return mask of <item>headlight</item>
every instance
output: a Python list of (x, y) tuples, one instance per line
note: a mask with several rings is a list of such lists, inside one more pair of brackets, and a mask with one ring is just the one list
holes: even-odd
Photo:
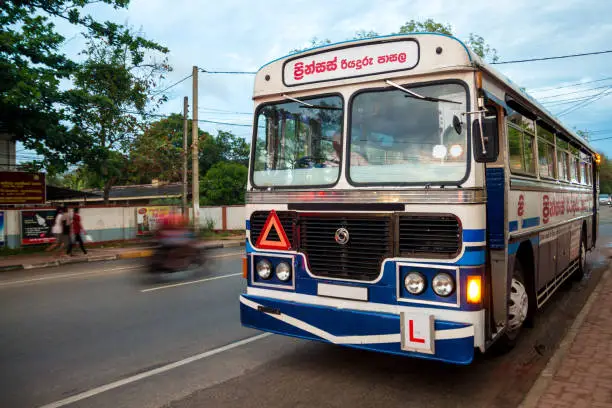
[(268, 279), (271, 277), (272, 271), (272, 266), (270, 262), (264, 259), (259, 261), (256, 265), (256, 271), (258, 275), (261, 279)]
[(285, 262), (280, 262), (276, 267), (276, 277), (280, 280), (284, 282), (288, 281), (291, 277), (291, 268), (289, 264)]
[(415, 272), (410, 272), (405, 276), (404, 283), (406, 290), (410, 293), (414, 295), (421, 294), (425, 290), (426, 282), (424, 277), (421, 273)]
[(432, 287), (434, 291), (437, 295), (445, 297), (450, 295), (453, 293), (455, 285), (453, 278), (449, 274), (445, 273), (439, 273), (432, 279)]

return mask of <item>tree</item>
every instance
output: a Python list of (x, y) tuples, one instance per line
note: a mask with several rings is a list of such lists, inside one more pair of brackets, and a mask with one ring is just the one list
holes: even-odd
[(449, 35), (453, 35), (452, 28), (450, 24), (444, 24), (435, 22), (433, 19), (428, 19), (422, 22), (411, 20), (402, 25), (399, 30), (398, 34), (402, 34), (420, 32), (424, 32), (439, 33)]
[[(134, 170), (130, 178), (130, 182), (137, 184), (151, 183), (152, 179), (158, 179), (170, 182), (182, 181), (183, 161), (183, 114), (173, 114), (166, 118), (163, 118), (148, 125), (144, 131), (135, 138), (130, 151), (130, 160)], [(190, 157), (191, 135), (191, 121), (188, 121), (187, 146), (188, 167), (191, 163)], [(203, 143), (208, 134), (199, 130), (200, 142)]]
[(324, 39), (320, 39), (316, 37), (311, 38), (311, 42), (308, 46), (301, 48), (296, 48), (290, 51), (291, 53), (295, 53), (303, 51), (307, 49), (310, 49), (323, 46), (326, 45), (331, 44), (330, 40), (326, 38)]
[(205, 174), (213, 166), (217, 163), (223, 161), (237, 163), (244, 165), (248, 165), (250, 146), (243, 138), (235, 136), (233, 133), (219, 130), (217, 136), (208, 135), (203, 141), (200, 147), (200, 152), (199, 165), (201, 174)]
[(600, 179), (600, 192), (607, 194), (612, 194), (612, 162), (609, 158), (602, 154), (601, 157), (601, 161), (599, 169)]
[[(97, 174), (102, 185), (105, 203), (109, 201), (110, 188), (131, 172), (128, 153), (135, 138), (142, 130), (143, 122), (140, 118), (159, 105), (163, 100), (154, 100), (153, 93), (155, 85), (170, 68), (165, 59), (158, 61), (152, 57), (145, 61), (145, 52), (159, 51), (162, 55), (168, 50), (145, 40), (131, 41), (127, 47), (124, 42), (109, 43), (92, 35), (88, 35), (87, 49), (82, 53), (87, 57), (74, 75), (74, 87), (66, 93), (71, 107), (69, 116), (72, 123), (69, 135), (87, 142), (87, 151), (82, 154), (81, 160), (87, 170)], [(126, 41), (133, 37), (131, 32), (125, 30)]]
[[(404, 34), (422, 32), (439, 33), (451, 36), (454, 35), (453, 30), (451, 25), (436, 22), (432, 19), (427, 19), (422, 21), (411, 20), (402, 25), (396, 34)], [(483, 37), (474, 33), (470, 33), (469, 37), (465, 42), (475, 53), (484, 59), (495, 63), (499, 58), (497, 54), (497, 50), (486, 43)], [(319, 40), (316, 36), (311, 41), (311, 46), (300, 49), (295, 49), (291, 52), (299, 52), (307, 49), (329, 44), (332, 42), (328, 39)], [(360, 30), (355, 33), (353, 39), (365, 39), (379, 36), (379, 34), (373, 31)]]
[(89, 147), (89, 140), (69, 130), (70, 110), (80, 101), (68, 97), (60, 82), (70, 80), (78, 69), (78, 64), (68, 58), (61, 49), (65, 39), (57, 30), (51, 18), (66, 20), (91, 37), (104, 42), (110, 47), (124, 47), (130, 50), (155, 49), (168, 52), (165, 48), (134, 34), (123, 26), (110, 22), (100, 22), (83, 11), (89, 4), (103, 3), (115, 9), (128, 7), (129, 0), (2, 0), (0, 4), (0, 124), (7, 132), (15, 135), (25, 146), (44, 156), (44, 165), (48, 170), (51, 166), (57, 171), (64, 171), (69, 164), (78, 163)]
[(224, 162), (220, 162), (213, 165), (201, 181), (200, 186), (201, 198), (201, 202), (206, 205), (221, 205), (244, 204), (247, 179), (248, 170), (246, 166), (238, 163)]

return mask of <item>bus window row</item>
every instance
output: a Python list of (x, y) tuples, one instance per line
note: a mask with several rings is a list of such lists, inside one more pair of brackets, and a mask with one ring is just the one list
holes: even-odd
[(545, 180), (557, 180), (563, 182), (586, 185), (592, 185), (592, 175), (591, 158), (570, 142), (570, 138), (550, 130), (540, 122), (532, 120), (516, 112), (512, 112), (507, 118), (507, 133), (510, 171), (515, 174), (539, 178)]

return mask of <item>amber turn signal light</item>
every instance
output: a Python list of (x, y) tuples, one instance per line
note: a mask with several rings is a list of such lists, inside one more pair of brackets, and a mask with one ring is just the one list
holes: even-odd
[(471, 304), (477, 304), (481, 303), (482, 297), (482, 281), (480, 276), (468, 276), (467, 281), (467, 302)]

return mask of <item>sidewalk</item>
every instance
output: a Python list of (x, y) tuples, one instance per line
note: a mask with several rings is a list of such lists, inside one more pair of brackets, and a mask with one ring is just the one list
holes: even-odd
[[(44, 268), (49, 267), (55, 267), (66, 264), (103, 261), (136, 258), (142, 258), (151, 256), (152, 252), (151, 246), (143, 246), (139, 247), (107, 248), (95, 248), (88, 249), (88, 254), (84, 256), (78, 247), (73, 249), (74, 256), (70, 257), (63, 257), (58, 259), (58, 255), (43, 252), (24, 255), (14, 255), (5, 257), (0, 260), (0, 272), (11, 270)], [(245, 245), (244, 237), (234, 239), (214, 240), (202, 241), (200, 245), (201, 249), (212, 249), (230, 247), (237, 247)]]
[(597, 287), (591, 295), (557, 350), (521, 405), (521, 408), (541, 408), (564, 407), (581, 408), (585, 407), (612, 408), (612, 267), (608, 267)]

